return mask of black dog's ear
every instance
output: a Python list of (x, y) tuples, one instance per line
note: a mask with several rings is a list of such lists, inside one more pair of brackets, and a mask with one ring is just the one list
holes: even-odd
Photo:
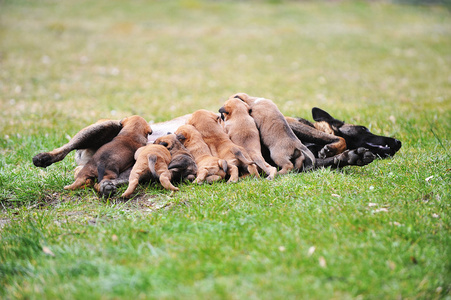
[(312, 115), (313, 119), (317, 122), (319, 122), (323, 121), (328, 123), (332, 125), (338, 127), (340, 127), (345, 124), (344, 123), (343, 121), (338, 120), (334, 118), (328, 113), (320, 108), (314, 107), (312, 110)]

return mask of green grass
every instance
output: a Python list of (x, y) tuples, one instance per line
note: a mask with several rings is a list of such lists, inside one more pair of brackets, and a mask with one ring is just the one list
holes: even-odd
[[(267, 299), (451, 299), (451, 279), (451, 97), (451, 17), (448, 9), (434, 6), (412, 6), (373, 2), (198, 1), (4, 1), (0, 3), (0, 205), (0, 297), (7, 299), (155, 298), (234, 299), (262, 298)], [(290, 174), (270, 181), (247, 178), (234, 185), (222, 183), (199, 186), (180, 184), (181, 191), (172, 196), (155, 183), (141, 186), (136, 197), (128, 201), (116, 198), (100, 200), (91, 189), (69, 192), (62, 189), (73, 180), (74, 155), (43, 170), (31, 164), (33, 155), (62, 145), (81, 128), (101, 118), (120, 118), (136, 113), (151, 121), (163, 121), (203, 108), (216, 111), (229, 95), (239, 92), (272, 98), (286, 115), (310, 118), (310, 109), (315, 105), (350, 123), (366, 125), (376, 134), (396, 136), (404, 145), (394, 158), (376, 161), (365, 167), (350, 167), (337, 171), (326, 169), (304, 174)]]

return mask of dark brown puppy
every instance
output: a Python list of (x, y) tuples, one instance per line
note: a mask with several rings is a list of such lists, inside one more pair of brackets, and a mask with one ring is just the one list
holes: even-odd
[(168, 135), (155, 139), (155, 144), (160, 144), (167, 148), (171, 154), (172, 159), (168, 167), (172, 175), (172, 181), (180, 181), (186, 178), (190, 181), (192, 181), (196, 178), (197, 170), (197, 166), (193, 156), (181, 142), (177, 138), (176, 134), (168, 134)]
[(86, 185), (92, 185), (96, 177), (99, 183), (94, 186), (95, 189), (103, 194), (107, 194), (102, 188), (106, 184), (117, 177), (120, 173), (133, 166), (134, 162), (134, 154), (138, 148), (147, 144), (147, 137), (152, 131), (146, 120), (139, 116), (135, 115), (124, 119), (120, 121), (122, 128), (118, 135), (111, 141), (105, 144), (97, 150), (93, 156), (79, 172), (74, 183), (63, 188), (65, 189), (74, 190)]
[(225, 132), (220, 124), (220, 117), (211, 111), (203, 110), (198, 110), (192, 114), (192, 116), (188, 119), (187, 124), (193, 125), (201, 134), (205, 142), (211, 150), (212, 155), (226, 160), (229, 168), (228, 173), (230, 176), (228, 182), (237, 182), (239, 178), (239, 171), (238, 167), (241, 167), (245, 169), (252, 175), (259, 177), (257, 169), (255, 165), (251, 160), (247, 152), (244, 148), (233, 143)]
[(208, 146), (204, 141), (199, 131), (193, 125), (181, 125), (175, 133), (177, 137), (184, 145), (194, 157), (197, 167), (197, 176), (195, 180), (196, 183), (200, 184), (207, 180), (207, 182), (212, 182), (225, 178), (228, 168), (227, 162), (225, 160), (212, 156), (211, 152)]
[(267, 179), (273, 179), (277, 172), (276, 168), (269, 165), (262, 156), (261, 151), (260, 135), (254, 120), (249, 114), (250, 108), (248, 104), (236, 98), (231, 98), (225, 102), (223, 106), (219, 110), (224, 121), (224, 128), (232, 142), (246, 149), (251, 159), (268, 175)]
[(240, 99), (249, 105), (251, 110), (251, 115), (255, 121), (261, 137), (262, 143), (269, 149), (271, 158), (277, 166), (282, 167), (278, 174), (285, 174), (293, 169), (298, 170), (304, 170), (313, 168), (315, 163), (315, 158), (312, 152), (304, 145), (300, 141), (293, 132), (283, 115), (271, 100), (263, 98), (252, 97), (244, 93), (240, 93), (229, 97)]
[(141, 179), (150, 173), (154, 180), (159, 180), (164, 188), (174, 191), (180, 190), (171, 184), (171, 172), (168, 170), (168, 166), (171, 160), (171, 155), (168, 149), (162, 145), (150, 144), (140, 148), (136, 151), (135, 156), (136, 161), (129, 176), (129, 184), (125, 192), (120, 196), (126, 198), (130, 197), (138, 185), (140, 180)]

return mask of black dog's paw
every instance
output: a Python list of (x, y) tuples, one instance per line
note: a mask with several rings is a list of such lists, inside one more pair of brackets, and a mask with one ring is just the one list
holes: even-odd
[(47, 153), (40, 153), (35, 156), (34, 156), (32, 160), (34, 165), (37, 167), (40, 167), (45, 168), (53, 163), (53, 157), (51, 154)]
[(318, 153), (318, 157), (322, 159), (333, 156), (334, 154), (330, 146), (329, 145), (325, 145)]
[(366, 148), (360, 147), (361, 148), (351, 150), (347, 150), (339, 155), (334, 159), (334, 164), (343, 166), (348, 165), (353, 165), (362, 166), (366, 165), (370, 163), (375, 159), (375, 155), (370, 151)]
[(114, 195), (116, 193), (117, 189), (116, 185), (112, 184), (114, 183), (108, 180), (103, 180), (105, 181), (100, 182), (99, 191), (100, 195), (107, 198)]

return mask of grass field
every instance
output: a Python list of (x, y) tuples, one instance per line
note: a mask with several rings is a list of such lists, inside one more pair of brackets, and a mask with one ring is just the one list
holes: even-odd
[[(197, 1), (193, 0), (167, 1), (8, 1), (0, 1), (0, 229), (0, 299), (114, 299), (119, 298), (214, 299), (451, 299), (451, 14), (445, 7), (400, 5), (378, 2)], [(36, 154), (61, 146), (81, 128), (101, 118), (119, 119), (135, 113), (157, 123), (203, 108), (216, 111), (227, 97), (237, 92), (273, 99), (285, 115), (309, 118), (311, 108), (317, 106), (350, 123), (363, 124), (376, 134), (394, 136), (404, 143), (393, 159), (378, 160), (365, 167), (347, 167), (339, 171), (325, 169), (303, 174), (291, 174), (269, 181), (246, 178), (236, 184), (179, 185), (181, 191), (172, 196), (155, 183), (140, 187), (138, 196), (128, 201), (117, 198), (99, 199), (91, 189), (69, 192), (62, 189), (73, 180), (74, 155), (43, 170), (32, 166), (31, 158)]]

